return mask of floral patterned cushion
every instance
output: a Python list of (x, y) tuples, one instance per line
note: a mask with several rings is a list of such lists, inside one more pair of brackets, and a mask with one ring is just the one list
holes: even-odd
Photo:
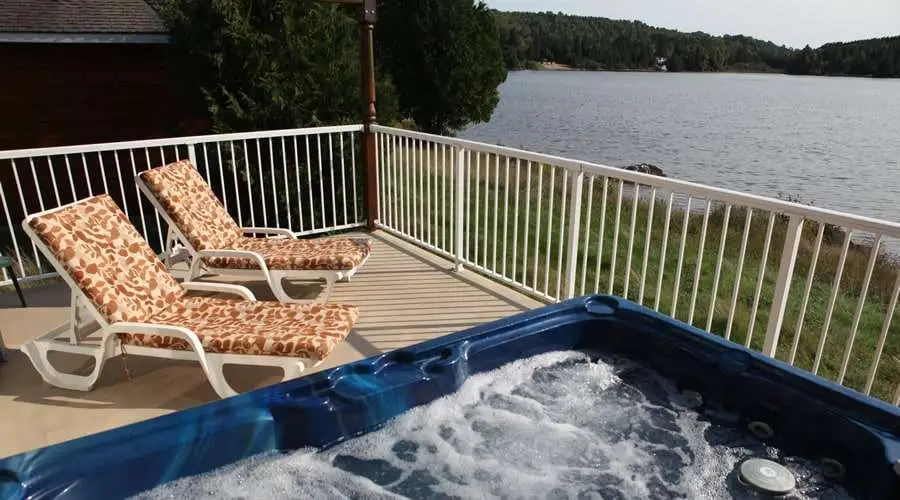
[[(260, 254), (270, 269), (275, 270), (350, 270), (362, 264), (371, 251), (371, 242), (363, 239), (349, 239), (325, 238), (306, 240), (277, 239), (272, 238), (241, 238), (234, 243), (232, 249), (252, 251)], [(215, 268), (234, 269), (257, 269), (260, 267), (253, 260), (241, 258), (216, 258), (204, 258), (205, 265)]]
[[(202, 297), (189, 297), (174, 303), (169, 308), (153, 318), (150, 322), (156, 324), (171, 324), (189, 328), (197, 334), (207, 352), (258, 355), (291, 356), (307, 358), (317, 361), (325, 359), (349, 334), (359, 315), (357, 308), (344, 305), (311, 305), (283, 304), (275, 302), (250, 302), (239, 300)], [(180, 350), (191, 350), (187, 342), (179, 338), (140, 334), (123, 335), (123, 342), (132, 345)]]
[(196, 250), (231, 248), (234, 241), (242, 237), (242, 231), (205, 181), (188, 160), (184, 160), (143, 172), (139, 175), (176, 225)]
[[(184, 160), (143, 172), (141, 176), (156, 198), (191, 244), (197, 250), (247, 250), (261, 254), (269, 268), (275, 270), (350, 270), (361, 264), (371, 252), (371, 244), (366, 240), (327, 238), (303, 240), (246, 237), (205, 181), (189, 161)], [(216, 258), (204, 258), (204, 263), (208, 266), (221, 269), (258, 269), (258, 265), (252, 260), (240, 258)]]
[(29, 225), (108, 322), (143, 322), (169, 308), (186, 294), (179, 283), (170, 275), (149, 246), (110, 197), (104, 194), (84, 200), (54, 212), (31, 219)]

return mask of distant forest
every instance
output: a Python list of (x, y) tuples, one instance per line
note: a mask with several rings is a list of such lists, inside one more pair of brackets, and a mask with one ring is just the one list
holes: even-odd
[(656, 67), (657, 57), (665, 58), (668, 71), (710, 72), (725, 71), (770, 72), (797, 74), (900, 77), (900, 36), (843, 43), (829, 43), (815, 50), (808, 46), (800, 50), (741, 35), (713, 36), (702, 32), (688, 33), (650, 26), (641, 22), (547, 13), (503, 12), (495, 11), (505, 63), (509, 69), (535, 68), (541, 61), (550, 61), (580, 69), (597, 70), (648, 70)]

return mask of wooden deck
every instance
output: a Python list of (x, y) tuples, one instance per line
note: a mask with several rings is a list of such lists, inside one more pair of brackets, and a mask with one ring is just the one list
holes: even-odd
[[(16, 349), (21, 343), (44, 333), (67, 321), (69, 294), (66, 285), (59, 283), (25, 290), (29, 308), (20, 309), (14, 293), (0, 293), (0, 331), (7, 346), (8, 361), (0, 366), (0, 457), (94, 433), (206, 403), (216, 398), (197, 363), (134, 357), (127, 358), (127, 373), (122, 357), (109, 360), (93, 392), (79, 392), (57, 389), (43, 382), (24, 355)], [(374, 252), (368, 263), (350, 283), (338, 283), (331, 301), (360, 306), (361, 317), (356, 330), (317, 370), (325, 369), (458, 331), (543, 305), (508, 288), (471, 273), (452, 273), (450, 262), (384, 233), (373, 234)], [(276, 382), (280, 378), (276, 369), (232, 366), (225, 370), (232, 386), (242, 391)], [(60, 355), (51, 359), (58, 368), (79, 372), (89, 370), (91, 364), (73, 356)], [(261, 300), (273, 300), (263, 283), (247, 283)], [(314, 292), (299, 285), (288, 291), (295, 295)]]

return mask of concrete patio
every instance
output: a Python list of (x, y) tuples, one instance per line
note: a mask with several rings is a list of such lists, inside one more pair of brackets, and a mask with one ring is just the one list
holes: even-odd
[[(56, 443), (203, 404), (217, 399), (197, 363), (135, 357), (110, 359), (93, 391), (84, 393), (57, 389), (43, 382), (24, 355), (16, 349), (22, 343), (64, 323), (68, 316), (69, 292), (63, 283), (25, 289), (28, 308), (20, 309), (14, 292), (0, 293), (0, 331), (7, 346), (8, 361), (0, 366), (0, 457)], [(430, 339), (514, 314), (543, 304), (473, 273), (458, 274), (450, 271), (453, 263), (382, 232), (371, 235), (375, 251), (366, 266), (350, 283), (338, 283), (331, 301), (357, 305), (361, 310), (361, 318), (354, 333), (317, 370), (325, 369)], [(225, 373), (235, 389), (243, 391), (275, 382), (281, 377), (279, 371), (265, 368), (229, 366)], [(89, 370), (92, 364), (74, 356), (50, 357), (58, 368), (78, 372)], [(263, 283), (246, 283), (261, 300), (273, 300)], [(295, 296), (316, 292), (310, 287), (299, 284), (288, 290)]]

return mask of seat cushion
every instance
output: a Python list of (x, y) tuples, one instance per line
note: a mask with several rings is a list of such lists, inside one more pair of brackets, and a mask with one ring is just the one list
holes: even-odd
[[(304, 305), (262, 301), (252, 302), (243, 300), (202, 297), (186, 297), (147, 322), (154, 324), (164, 324), (185, 327), (197, 334), (206, 352), (299, 357), (319, 361), (325, 359), (349, 334), (358, 318), (358, 308), (345, 305)], [(122, 335), (122, 342), (130, 345), (178, 350), (191, 350), (189, 344), (182, 338), (141, 334)]]
[[(309, 239), (250, 238), (243, 237), (236, 241), (230, 249), (251, 251), (260, 254), (270, 270), (332, 270), (337, 271), (353, 269), (361, 265), (371, 252), (371, 242), (364, 239), (331, 238)], [(244, 258), (204, 258), (205, 265), (213, 268), (230, 269), (258, 269), (259, 267), (254, 261)]]

